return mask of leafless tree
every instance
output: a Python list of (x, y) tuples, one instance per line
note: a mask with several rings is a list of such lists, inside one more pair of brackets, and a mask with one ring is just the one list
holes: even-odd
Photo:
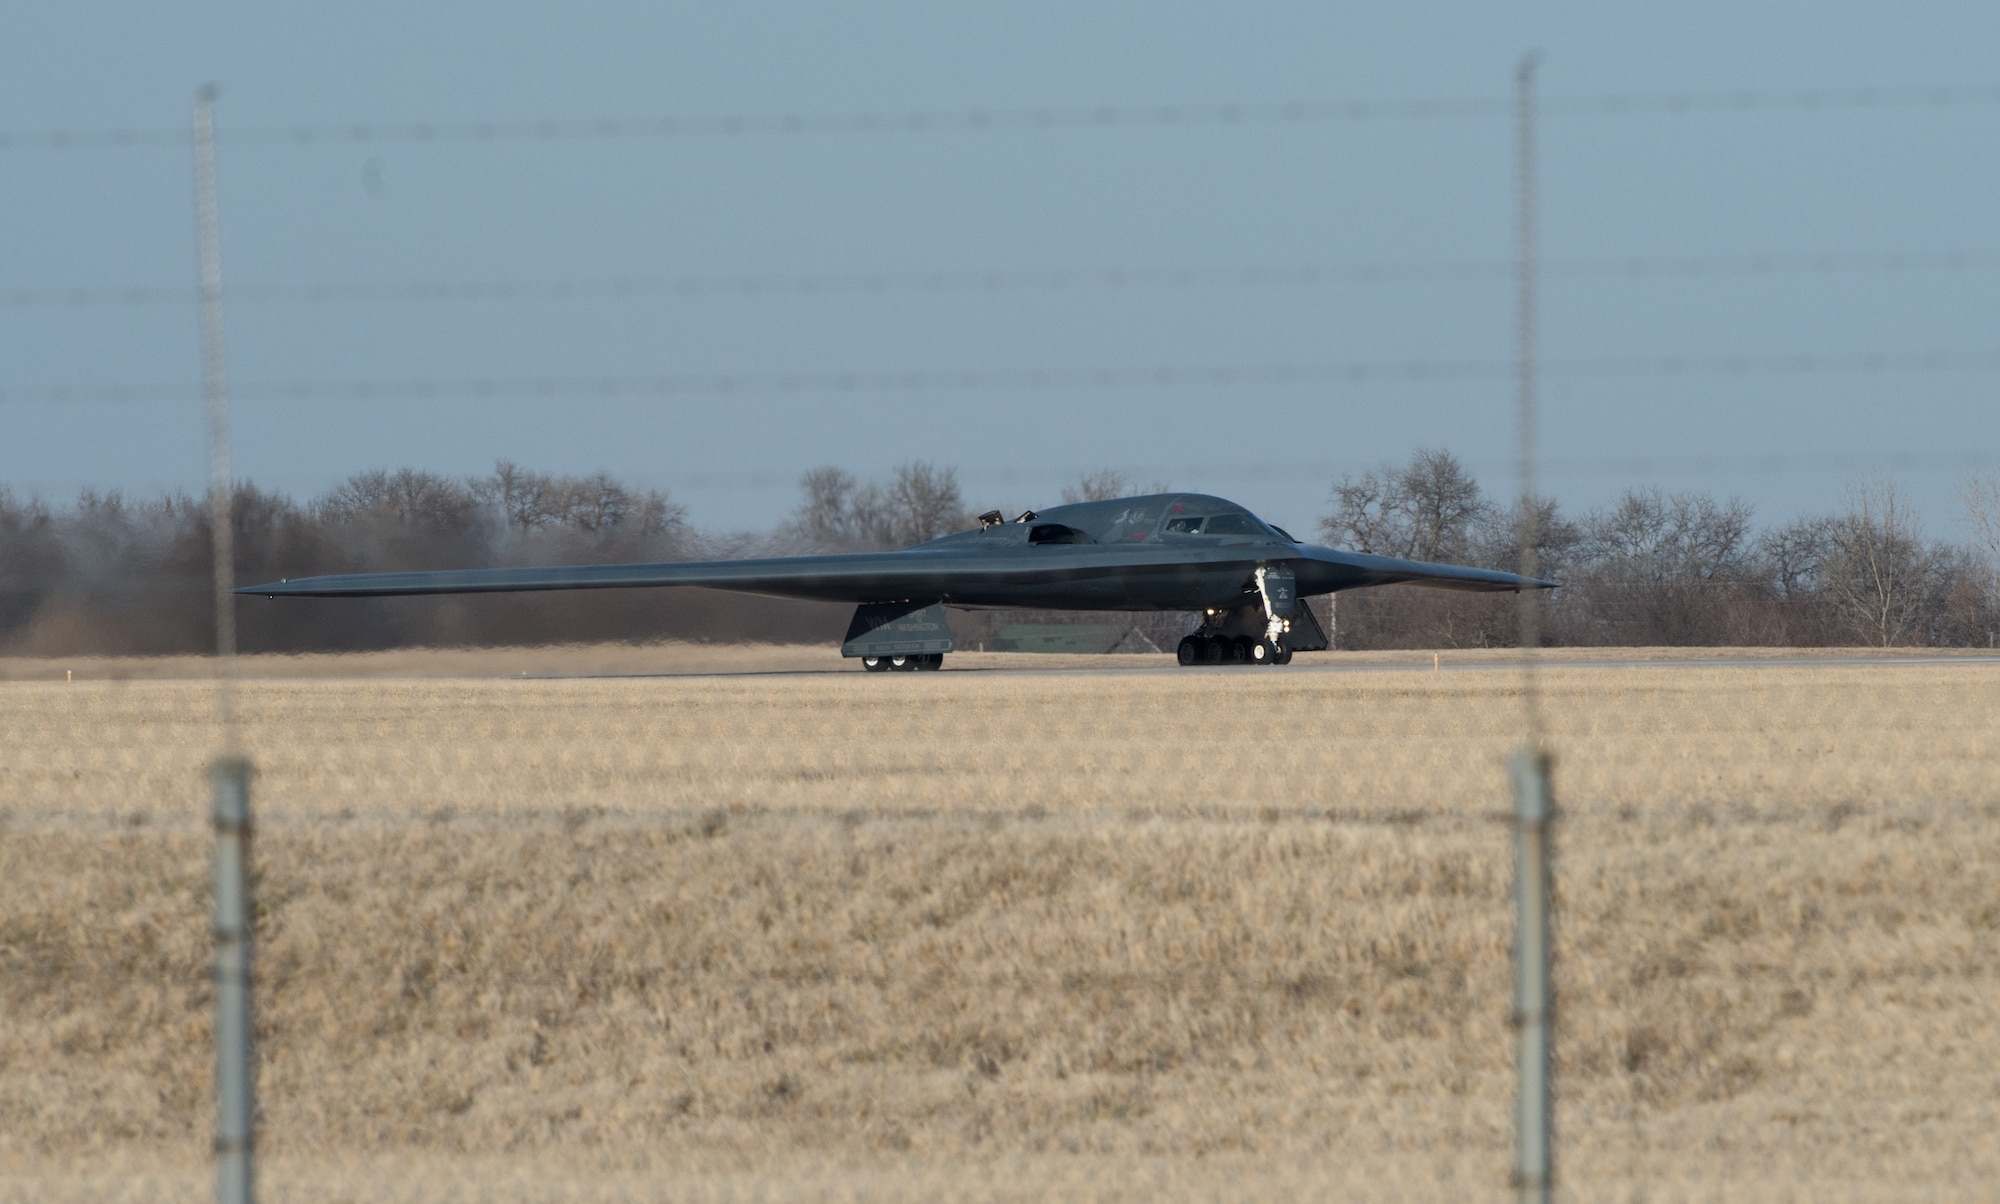
[(620, 535), (639, 538), (657, 538), (680, 532), (685, 526), (685, 509), (673, 503), (659, 490), (634, 490), (604, 472), (578, 477), (531, 472), (509, 461), (499, 461), (490, 477), (472, 479), (466, 484), (474, 502), (497, 509), (510, 532), (527, 533), (562, 530), (601, 536)]
[(51, 509), (38, 498), (20, 502), (9, 488), (0, 487), (0, 637), (35, 613), (53, 582), (60, 578), (63, 555), (62, 537)]
[(1330, 542), (1377, 554), (1433, 561), (1466, 559), (1476, 524), (1490, 516), (1494, 508), (1464, 465), (1447, 450), (1420, 447), (1403, 467), (1388, 466), (1358, 477), (1345, 477), (1332, 488), (1332, 511), (1321, 520), (1320, 530)]
[(1963, 512), (1962, 519), (1973, 535), (1973, 551), (1982, 564), (1981, 609), (1987, 617), (1984, 625), (1987, 645), (1993, 647), (2000, 625), (2000, 473), (1967, 474), (1960, 482), (1956, 493)]
[(1466, 558), (1471, 527), (1493, 509), (1473, 477), (1460, 461), (1448, 451), (1435, 448), (1420, 448), (1401, 472), (1398, 483), (1411, 536), (1411, 553), (1418, 559), (1433, 561), (1460, 560)]
[(2000, 473), (1967, 474), (1959, 483), (1956, 492), (1963, 513), (1962, 518), (1972, 534), (1976, 551), (1988, 562), (1990, 569), (2000, 581)]
[(1733, 597), (1754, 588), (1750, 506), (1738, 498), (1721, 501), (1700, 492), (1668, 493), (1655, 488), (1630, 490), (1611, 506), (1591, 512), (1585, 519), (1579, 552), (1585, 564), (1580, 585), (1591, 596), (1586, 604), (1603, 635), (1616, 642), (1681, 645), (1727, 641), (1730, 637), (1723, 620)]
[(1063, 487), (1061, 494), (1062, 501), (1067, 504), (1114, 499), (1134, 495), (1137, 491), (1131, 479), (1115, 469), (1105, 468), (1083, 474), (1075, 484)]
[(1329, 544), (1372, 554), (1399, 555), (1407, 539), (1399, 520), (1387, 470), (1380, 474), (1371, 472), (1358, 477), (1345, 476), (1333, 486), (1330, 499), (1332, 509), (1318, 523), (1322, 534)]
[(1797, 601), (1817, 597), (1823, 585), (1827, 559), (1833, 546), (1835, 520), (1829, 517), (1815, 516), (1801, 518), (1779, 527), (1769, 529), (1758, 538), (1757, 547), (1765, 562), (1764, 576), (1780, 601)]
[(1851, 486), (1847, 492), (1844, 511), (1830, 527), (1825, 589), (1863, 639), (1885, 646), (1910, 642), (1918, 636), (1926, 604), (1934, 596), (1940, 562), (1939, 550), (1924, 542), (1918, 518), (1901, 489), (1891, 481), (1882, 479)]
[(540, 530), (555, 523), (556, 517), (552, 512), (546, 495), (548, 478), (520, 467), (511, 461), (497, 461), (493, 476), (474, 486), (475, 497), (482, 503), (497, 507), (509, 529), (524, 531)]
[(859, 484), (850, 472), (830, 466), (811, 470), (801, 480), (801, 499), (787, 525), (792, 544), (823, 551), (901, 548), (971, 526), (953, 469), (915, 461), (898, 467), (887, 484)]
[(852, 547), (859, 538), (854, 510), (858, 483), (851, 473), (835, 466), (824, 466), (807, 471), (800, 481), (801, 498), (787, 525), (791, 534), (808, 548), (825, 551), (843, 550)]
[(891, 547), (902, 547), (929, 540), (970, 525), (954, 469), (919, 461), (899, 466), (883, 494), (883, 510), (878, 528), (882, 543)]
[(1653, 581), (1732, 579), (1744, 577), (1750, 541), (1751, 507), (1740, 499), (1719, 501), (1706, 494), (1687, 492), (1668, 494), (1656, 488), (1627, 491), (1612, 507), (1591, 513), (1585, 525), (1586, 554), (1593, 560), (1620, 568), (1626, 576)]
[(392, 472), (373, 470), (352, 475), (315, 504), (320, 517), (337, 522), (372, 520), (451, 531), (463, 530), (471, 524), (478, 503), (469, 488), (458, 480), (430, 472), (406, 468)]
[[(1535, 574), (1545, 579), (1565, 581), (1575, 572), (1584, 535), (1578, 524), (1564, 515), (1554, 497), (1535, 497), (1525, 512), (1534, 525)], [(1518, 498), (1504, 506), (1494, 506), (1471, 528), (1468, 560), (1478, 566), (1513, 572), (1523, 571), (1520, 548), (1524, 509)]]

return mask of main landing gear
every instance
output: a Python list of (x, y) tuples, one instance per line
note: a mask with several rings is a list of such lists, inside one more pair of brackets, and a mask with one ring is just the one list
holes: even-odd
[(1253, 589), (1245, 591), (1248, 596), (1231, 608), (1204, 609), (1200, 627), (1180, 641), (1176, 654), (1180, 665), (1286, 665), (1292, 660), (1295, 649), (1320, 650), (1328, 645), (1310, 611), (1298, 603), (1291, 571), (1261, 567), (1256, 571)]
[(870, 672), (936, 670), (941, 670), (944, 654), (939, 653), (886, 656), (865, 656), (861, 658), (865, 670)]
[(1291, 662), (1293, 651), (1281, 641), (1261, 640), (1245, 635), (1232, 636), (1223, 634), (1211, 635), (1196, 633), (1183, 638), (1177, 649), (1178, 662), (1183, 666), (1206, 665), (1283, 665)]

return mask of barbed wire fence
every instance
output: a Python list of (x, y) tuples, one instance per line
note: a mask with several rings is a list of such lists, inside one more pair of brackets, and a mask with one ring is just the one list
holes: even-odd
[[(1521, 744), (1519, 669), (1512, 656), (1303, 654), (1286, 669), (1181, 670), (1141, 657), (1052, 662), (1075, 673), (1022, 671), (1021, 658), (954, 653), (944, 673), (859, 677), (772, 658), (737, 666), (795, 671), (692, 676), (665, 651), (629, 650), (581, 673), (575, 654), (496, 649), (432, 660), (416, 677), (370, 657), (245, 661), (242, 746), (255, 763), (259, 1152), (266, 1198), (887, 1198), (1339, 1193), (1367, 1198), (1495, 1198), (1506, 1192), (1512, 1147), (1510, 753)], [(1561, 816), (1553, 1061), (1562, 1190), (1598, 1198), (1965, 1195), (1991, 1149), (1980, 1020), (1994, 972), (1997, 667), (1984, 663), (1575, 666), (1547, 652), (1538, 679)], [(6, 1195), (40, 1199), (203, 1198), (210, 1121), (206, 765), (219, 740), (204, 680), (75, 680), (51, 663), (2, 689), (10, 747), (0, 886), (9, 923)]]
[[(464, 652), (436, 677), (397, 676), (393, 660), (248, 661), (218, 710), (202, 679), (43, 680), (0, 686), (13, 756), (0, 777), (7, 1048), (0, 1190), (24, 1199), (199, 1198), (206, 1185), (208, 982), (202, 769), (216, 749), (238, 748), (257, 765), (257, 863), (244, 901), (257, 933), (258, 1145), (270, 1199), (1101, 1199), (1328, 1194), (1395, 1200), (1500, 1195), (1527, 1106), (1504, 1003), (1519, 947), (1509, 896), (1535, 879), (1509, 858), (1503, 831), (1535, 820), (1533, 780), (1509, 779), (1510, 753), (1552, 754), (1563, 831), (1552, 986), (1563, 1024), (1544, 1048), (1566, 1188), (1612, 1199), (1979, 1195), (1993, 1159), (1986, 1004), (1995, 973), (1999, 667), (1988, 664), (1567, 665), (1561, 653), (1458, 653), (1235, 670), (1008, 673), (1004, 659), (957, 657), (971, 672), (882, 677), (678, 674), (672, 657), (585, 677), (516, 669), (525, 651)], [(1533, 495), (1532, 205), (1523, 197), (1520, 358), (1481, 369), (1520, 388), (1524, 495)], [(1732, 107), (1971, 103), (1980, 90), (1719, 94), (1704, 104)], [(211, 401), (221, 402), (220, 321)], [(1517, 1163), (1519, 1189), (1547, 1187)]]

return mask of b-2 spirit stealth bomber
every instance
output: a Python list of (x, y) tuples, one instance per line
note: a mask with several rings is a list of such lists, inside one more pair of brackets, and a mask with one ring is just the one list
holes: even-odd
[(1233, 502), (1199, 493), (1170, 493), (1063, 505), (1006, 520), (997, 510), (980, 516), (980, 526), (896, 551), (696, 562), (368, 573), (309, 577), (243, 587), (237, 593), (275, 597), (366, 597), (552, 590), (692, 586), (779, 597), (857, 603), (842, 651), (871, 671), (937, 669), (954, 646), (944, 608), (1038, 608), (1085, 611), (1198, 611), (1201, 626), (1178, 643), (1180, 664), (1286, 664), (1295, 652), (1326, 649), (1328, 640), (1302, 598), (1354, 588), (1401, 583), (1454, 590), (1499, 591), (1551, 588), (1554, 583), (1500, 571), (1396, 559), (1305, 544)]

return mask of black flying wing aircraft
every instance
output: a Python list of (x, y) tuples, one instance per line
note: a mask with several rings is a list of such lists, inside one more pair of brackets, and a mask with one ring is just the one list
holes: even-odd
[(1498, 571), (1397, 559), (1307, 545), (1229, 501), (1204, 494), (1174, 493), (1063, 505), (1006, 521), (998, 511), (981, 516), (981, 526), (897, 551), (699, 562), (397, 572), (320, 576), (242, 587), (237, 593), (264, 596), (351, 597), (680, 586), (859, 604), (841, 650), (870, 670), (939, 668), (953, 644), (943, 607), (1201, 612), (1203, 624), (1178, 645), (1180, 663), (1287, 663), (1294, 652), (1325, 649), (1328, 640), (1301, 598), (1360, 587), (1404, 583), (1455, 590), (1494, 591), (1551, 588), (1554, 583)]

